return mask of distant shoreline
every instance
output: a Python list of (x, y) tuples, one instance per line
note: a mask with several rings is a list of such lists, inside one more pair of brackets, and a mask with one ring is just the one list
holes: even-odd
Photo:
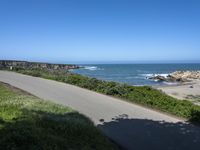
[(66, 64), (57, 64), (41, 62), (31, 62), (27, 61), (11, 60), (0, 60), (0, 69), (10, 69), (10, 70), (18, 68), (29, 69), (37, 68), (53, 70), (65, 70), (74, 69), (78, 69), (79, 67), (78, 65)]

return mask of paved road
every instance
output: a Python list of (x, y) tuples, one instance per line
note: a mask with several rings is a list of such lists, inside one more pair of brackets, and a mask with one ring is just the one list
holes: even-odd
[(145, 150), (149, 149), (158, 150), (200, 150), (200, 128), (194, 125), (188, 124), (183, 121), (173, 117), (148, 109), (142, 107), (137, 105), (126, 102), (107, 96), (74, 86), (54, 81), (33, 77), (20, 74), (12, 72), (0, 71), (0, 81), (5, 82), (29, 92), (43, 99), (66, 105), (71, 107), (83, 114), (87, 116), (109, 137), (120, 145), (126, 149), (131, 150)]

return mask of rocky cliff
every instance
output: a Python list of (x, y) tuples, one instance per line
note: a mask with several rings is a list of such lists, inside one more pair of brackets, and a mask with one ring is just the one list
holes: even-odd
[(148, 78), (150, 79), (160, 81), (175, 82), (184, 82), (196, 79), (199, 79), (200, 81), (200, 71), (178, 71), (174, 72), (170, 74), (166, 77), (159, 75), (153, 76)]
[(170, 75), (176, 78), (189, 79), (200, 79), (200, 71), (177, 71), (173, 73)]
[(19, 68), (30, 69), (39, 68), (53, 70), (63, 70), (76, 69), (80, 67), (76, 65), (59, 64), (55, 64), (45, 63), (35, 62), (21, 61), (5, 60), (0, 60), (0, 69), (11, 69), (11, 70), (15, 68)]

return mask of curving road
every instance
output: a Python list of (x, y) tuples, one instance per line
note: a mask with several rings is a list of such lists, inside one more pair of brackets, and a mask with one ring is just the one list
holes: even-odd
[(200, 127), (195, 126), (187, 123), (179, 119), (149, 109), (114, 98), (84, 89), (71, 85), (54, 81), (20, 74), (12, 72), (0, 71), (0, 81), (7, 83), (26, 91), (40, 98), (69, 106), (74, 109), (87, 116), (109, 137), (114, 141), (120, 145), (125, 149), (132, 150), (151, 150), (149, 149), (158, 150), (200, 150)]

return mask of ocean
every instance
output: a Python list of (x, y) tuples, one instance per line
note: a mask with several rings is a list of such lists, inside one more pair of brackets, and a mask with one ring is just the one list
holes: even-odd
[(139, 85), (137, 86), (146, 85), (155, 86), (176, 84), (178, 83), (157, 82), (159, 81), (149, 80), (148, 77), (149, 77), (156, 74), (165, 76), (175, 71), (196, 70), (200, 70), (200, 64), (98, 64), (94, 65), (79, 65), (83, 67), (84, 68), (72, 70), (75, 74), (76, 73), (87, 76), (108, 81), (114, 81), (124, 83), (126, 83), (130, 85)]

